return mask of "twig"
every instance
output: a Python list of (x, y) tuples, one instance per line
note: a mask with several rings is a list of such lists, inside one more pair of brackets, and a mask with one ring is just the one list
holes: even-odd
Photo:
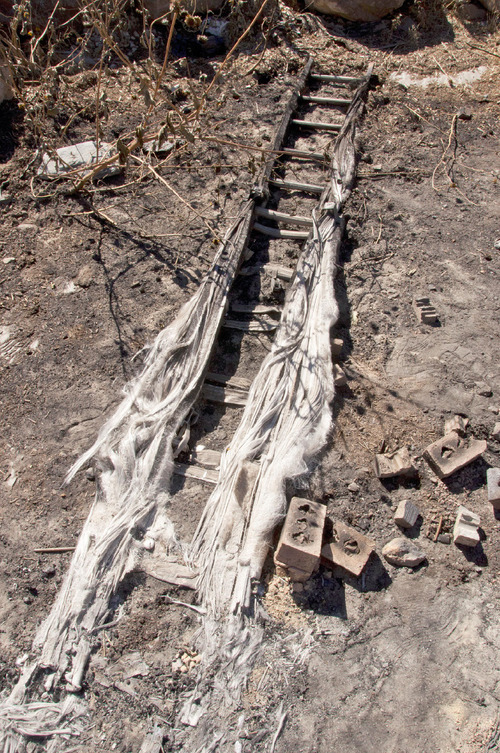
[(270, 748), (270, 753), (274, 753), (275, 747), (278, 739), (283, 729), (284, 724), (287, 717), (287, 711), (283, 712), (283, 703), (281, 703), (280, 708), (278, 712), (278, 726), (272, 740)]
[[(216, 74), (204, 94), (202, 102), (206, 101), (207, 96), (219, 78), (236, 49), (247, 36), (261, 15), (268, 1), (269, 0), (264, 0), (259, 10), (254, 17), (252, 21), (235, 43), (218, 69)], [(201, 109), (201, 102), (200, 107)]]
[(49, 28), (51, 22), (59, 6), (60, 0), (57, 1), (49, 17), (45, 27), (41, 35), (37, 39), (30, 53), (30, 58), (31, 62), (35, 62), (34, 57), (35, 52), (39, 44), (45, 36)]
[(76, 547), (74, 546), (70, 546), (68, 547), (58, 547), (40, 548), (34, 549), (34, 552), (38, 554), (56, 554), (68, 552), (73, 552)]
[(203, 607), (199, 607), (179, 600), (174, 599), (167, 594), (162, 597), (168, 599), (171, 603), (182, 606), (186, 607), (200, 614), (205, 615), (207, 611)]
[(217, 237), (217, 233), (203, 215), (200, 213), (176, 191), (153, 167), (134, 155), (130, 155), (133, 160), (144, 166), (183, 203), (188, 208), (197, 216), (201, 219), (213, 236)]
[(439, 190), (435, 184), (435, 180), (436, 174), (440, 166), (445, 164), (445, 159), (449, 149), (451, 148), (453, 140), (455, 141), (451, 164), (446, 172), (450, 181), (454, 182), (450, 174), (454, 164), (457, 145), (456, 127), (458, 116), (456, 113), (452, 119), (448, 138), (448, 142), (439, 161), (433, 171), (431, 183), (434, 190), (438, 192)]
[(475, 49), (495, 57), (500, 58), (500, 54), (493, 52), (490, 51), (482, 47), (475, 45), (472, 44), (466, 41), (466, 43), (470, 48)]
[(440, 535), (443, 523), (443, 516), (440, 516), (440, 517), (436, 531), (434, 538), (434, 543), (437, 542), (439, 535)]
[(172, 19), (166, 46), (162, 68), (158, 77), (153, 95), (153, 101), (150, 107), (150, 111), (154, 105), (160, 85), (164, 75), (166, 69), (168, 57), (170, 50), (175, 24), (177, 20), (179, 13), (179, 7), (175, 5)]

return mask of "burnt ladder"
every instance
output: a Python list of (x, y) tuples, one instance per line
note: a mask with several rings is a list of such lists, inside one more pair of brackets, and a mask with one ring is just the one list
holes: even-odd
[[(309, 237), (312, 226), (312, 218), (306, 215), (291, 214), (265, 206), (270, 200), (279, 204), (280, 197), (294, 191), (311, 196), (320, 196), (325, 186), (300, 180), (288, 180), (278, 176), (285, 167), (308, 162), (324, 167), (330, 165), (327, 153), (284, 147), (290, 136), (322, 132), (338, 134), (353, 101), (368, 88), (372, 66), (360, 77), (312, 73), (313, 59), (309, 58), (301, 72), (292, 91), (269, 151), (269, 157), (264, 164), (239, 217), (241, 227), (234, 241), (241, 246), (241, 258), (245, 260), (239, 271), (239, 276), (268, 275), (288, 284), (293, 278), (294, 270), (280, 263), (251, 263), (253, 253), (245, 254), (253, 237), (266, 236), (271, 239), (283, 239), (304, 241)], [(226, 316), (222, 326), (246, 333), (271, 333), (278, 327), (281, 310), (279, 306), (262, 304), (257, 301), (253, 304), (232, 303), (230, 316)], [(245, 405), (251, 381), (245, 378), (208, 372), (200, 396), (205, 401), (241, 407)], [(198, 452), (192, 450), (188, 463), (175, 463), (175, 474), (215, 484), (218, 479), (218, 452), (206, 449)], [(298, 110), (320, 107), (334, 112), (338, 117), (330, 122), (319, 121), (298, 117)], [(323, 84), (341, 91), (326, 96), (310, 92)], [(251, 317), (246, 319), (238, 318), (239, 315)]]

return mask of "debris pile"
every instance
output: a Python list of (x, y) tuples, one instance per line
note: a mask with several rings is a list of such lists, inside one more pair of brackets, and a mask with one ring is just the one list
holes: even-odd
[[(284, 569), (294, 583), (304, 584), (322, 564), (333, 577), (361, 576), (376, 549), (376, 542), (340, 520), (333, 520), (326, 516), (326, 506), (318, 502), (295, 497), (291, 501), (274, 558), (275, 564)], [(419, 476), (418, 457), (424, 458), (440, 480), (446, 478), (479, 458), (487, 448), (486, 441), (465, 437), (469, 421), (465, 416), (456, 415), (444, 421), (445, 436), (429, 445), (421, 455), (411, 456), (408, 448), (404, 446), (390, 452), (376, 454), (374, 462), (375, 476), (382, 480), (396, 478), (416, 480)], [(380, 550), (386, 562), (396, 567), (416, 568), (428, 559), (425, 550), (411, 538), (419, 533), (419, 523), (423, 518), (419, 509), (410, 499), (401, 499), (398, 504), (393, 521), (406, 535), (390, 539)], [(426, 536), (435, 543), (448, 544), (452, 542), (461, 547), (476, 547), (481, 541), (479, 514), (459, 505), (452, 534), (443, 530), (444, 513), (428, 522)], [(488, 499), (495, 509), (500, 509), (500, 468), (489, 468), (487, 472)], [(346, 487), (353, 492), (359, 491), (359, 486), (353, 482)], [(343, 341), (335, 341), (338, 354)]]

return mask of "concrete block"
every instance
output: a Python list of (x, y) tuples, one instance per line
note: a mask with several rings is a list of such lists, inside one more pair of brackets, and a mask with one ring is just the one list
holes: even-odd
[(438, 315), (437, 311), (431, 303), (428, 297), (422, 297), (413, 299), (413, 307), (419, 322), (426, 324), (435, 324), (438, 320)]
[(394, 517), (395, 523), (402, 528), (410, 528), (414, 526), (419, 515), (419, 510), (410, 500), (402, 500), (399, 504)]
[(500, 468), (495, 467), (487, 469), (487, 483), (488, 501), (492, 504), (495, 509), (500, 509)]
[(459, 506), (453, 532), (453, 539), (454, 543), (464, 546), (475, 547), (479, 541), (480, 537), (478, 529), (480, 524), (480, 519), (478, 515), (463, 506)]
[(274, 557), (276, 564), (286, 568), (293, 579), (299, 581), (305, 581), (311, 576), (319, 563), (326, 513), (326, 506), (319, 503), (297, 497), (292, 498)]
[(371, 554), (375, 548), (375, 542), (357, 531), (339, 521), (335, 521), (333, 525), (333, 537), (331, 542), (325, 544), (321, 551), (321, 561), (326, 567), (338, 566), (357, 577), (361, 574)]
[(375, 472), (378, 478), (388, 478), (396, 476), (413, 476), (418, 472), (412, 462), (407, 448), (404, 447), (390, 453), (380, 454), (375, 455)]
[(457, 432), (454, 431), (428, 446), (424, 451), (423, 455), (429, 464), (440, 478), (445, 478), (469, 464), (481, 456), (487, 449), (487, 444), (485, 440), (472, 440), (468, 443), (459, 436)]
[(445, 421), (444, 428), (444, 434), (447, 435), (454, 431), (461, 435), (461, 436), (465, 435), (466, 429), (470, 419), (464, 417), (460, 415), (456, 415), (451, 418)]

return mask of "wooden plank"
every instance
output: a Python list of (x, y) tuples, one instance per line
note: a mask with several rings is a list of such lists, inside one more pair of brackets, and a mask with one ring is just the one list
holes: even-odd
[(281, 315), (282, 307), (273, 305), (255, 304), (244, 304), (236, 302), (231, 303), (231, 310), (237, 313), (265, 314), (270, 314)]
[(328, 162), (327, 158), (324, 154), (295, 149), (283, 149), (279, 151), (279, 156), (289, 156), (293, 158), (316, 161)]
[(233, 388), (248, 391), (251, 385), (251, 381), (242, 377), (228, 376), (212, 372), (208, 372), (206, 376), (206, 380), (217, 384), (221, 384), (226, 385)]
[(358, 77), (340, 76), (321, 74), (310, 74), (310, 79), (329, 83), (342, 84), (360, 84), (364, 81), (364, 77), (356, 78)]
[(243, 321), (230, 319), (226, 319), (223, 325), (225, 327), (245, 332), (269, 332), (274, 330), (278, 327), (278, 322), (264, 317), (256, 317), (249, 321)]
[(280, 279), (285, 281), (289, 281), (293, 278), (294, 270), (277, 264), (269, 263), (262, 265), (256, 265), (240, 269), (240, 275), (245, 276), (250, 276), (254, 274), (259, 274), (263, 272), (270, 275), (274, 275)]
[(195, 448), (192, 452), (189, 459), (190, 463), (194, 463), (203, 467), (218, 470), (220, 465), (221, 456), (221, 452), (206, 448), (200, 449)]
[(247, 395), (242, 391), (205, 383), (201, 391), (201, 397), (209, 401), (242, 407), (246, 405), (247, 399)]
[(312, 221), (311, 217), (290, 215), (286, 213), (268, 209), (269, 208), (258, 206), (256, 208), (256, 215), (268, 219), (274, 220), (278, 222), (283, 222), (287, 224), (293, 224), (301, 226), (312, 226)]
[(339, 132), (341, 129), (341, 124), (329, 123), (317, 122), (304, 120), (294, 119), (290, 122), (294, 125), (298, 127), (315, 130), (322, 130)]
[(256, 231), (273, 238), (282, 238), (286, 239), (303, 240), (307, 239), (309, 236), (309, 231), (294, 231), (269, 227), (255, 221), (253, 228)]
[(309, 193), (321, 194), (324, 190), (324, 186), (317, 185), (284, 180), (278, 179), (271, 179), (269, 182), (273, 185), (279, 188), (282, 188), (286, 190), (294, 190), (301, 191)]
[(215, 484), (218, 482), (219, 475), (218, 471), (213, 470), (200, 467), (201, 466), (176, 463), (175, 462), (173, 470), (174, 474), (208, 483)]
[(347, 106), (351, 104), (351, 99), (329, 97), (313, 96), (308, 96), (302, 95), (301, 100), (305, 102), (317, 104), (321, 104), (335, 106)]

